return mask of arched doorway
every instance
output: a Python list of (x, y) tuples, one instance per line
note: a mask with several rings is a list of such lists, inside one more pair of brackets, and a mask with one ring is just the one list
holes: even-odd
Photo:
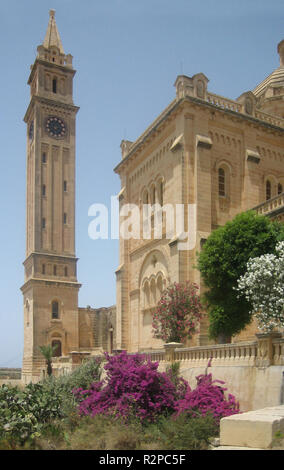
[(61, 341), (56, 339), (57, 340), (52, 340), (52, 347), (54, 348), (56, 347), (55, 351), (53, 353), (53, 357), (61, 357), (62, 355), (62, 348)]

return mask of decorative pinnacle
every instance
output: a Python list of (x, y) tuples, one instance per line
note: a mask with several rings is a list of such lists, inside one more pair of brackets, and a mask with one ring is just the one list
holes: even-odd
[(50, 47), (55, 46), (58, 48), (61, 54), (64, 54), (64, 52), (62, 44), (55, 20), (55, 11), (56, 10), (52, 9), (49, 12), (49, 21), (47, 30), (43, 45), (46, 49), (50, 49)]

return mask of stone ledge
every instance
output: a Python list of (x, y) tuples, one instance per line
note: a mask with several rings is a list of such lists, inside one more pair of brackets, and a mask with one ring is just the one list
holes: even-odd
[(245, 447), (227, 446), (221, 446), (217, 447), (213, 447), (209, 449), (214, 451), (219, 450), (232, 451), (239, 450), (241, 451), (246, 450), (250, 450), (259, 451), (259, 450), (263, 451), (265, 449), (257, 448)]
[(271, 449), (277, 432), (284, 433), (284, 405), (280, 405), (275, 407), (270, 407), (237, 415), (234, 415), (221, 419), (220, 426), (220, 446), (241, 447), (259, 449)]

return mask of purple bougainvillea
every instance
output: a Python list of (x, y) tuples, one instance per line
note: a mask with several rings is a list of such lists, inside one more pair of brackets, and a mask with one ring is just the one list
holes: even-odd
[(215, 383), (224, 383), (219, 381), (212, 381), (212, 374), (197, 376), (197, 388), (192, 391), (186, 380), (175, 376), (170, 372), (158, 372), (158, 362), (151, 362), (147, 356), (142, 354), (127, 354), (124, 350), (122, 353), (112, 356), (105, 354), (107, 361), (105, 365), (106, 377), (103, 381), (93, 383), (88, 390), (78, 389), (73, 392), (79, 403), (79, 411), (81, 415), (94, 416), (98, 414), (109, 414), (127, 419), (130, 415), (134, 415), (143, 422), (148, 421), (153, 422), (160, 415), (187, 413), (194, 416), (211, 412), (218, 422), (221, 417), (239, 412), (238, 405), (231, 394), (226, 400), (224, 393), (225, 389)]
[(184, 398), (178, 401), (176, 409), (178, 415), (182, 413), (186, 413), (194, 417), (195, 416), (205, 415), (209, 413), (213, 415), (218, 424), (221, 418), (234, 414), (239, 413), (239, 404), (233, 395), (229, 394), (226, 399), (225, 392), (228, 389), (216, 384), (224, 384), (224, 382), (219, 380), (212, 380), (212, 374), (203, 374), (196, 377), (197, 385), (194, 390), (187, 389)]
[(109, 414), (117, 414), (125, 418), (132, 413), (142, 420), (146, 420), (153, 421), (158, 415), (172, 413), (175, 411), (176, 404), (179, 399), (184, 396), (188, 385), (183, 379), (179, 379), (178, 384), (174, 384), (169, 374), (158, 371), (158, 362), (151, 362), (146, 355), (137, 354), (131, 355), (123, 352), (117, 355), (111, 356), (105, 354), (108, 361), (104, 367), (107, 373), (104, 381), (92, 384), (91, 388), (87, 390), (78, 389), (73, 392), (80, 402), (79, 409), (81, 415), (89, 415), (93, 416), (100, 413)]

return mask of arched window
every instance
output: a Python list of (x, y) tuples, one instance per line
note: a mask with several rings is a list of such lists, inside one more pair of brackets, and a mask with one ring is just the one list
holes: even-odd
[(156, 203), (156, 188), (154, 184), (151, 189), (151, 203), (154, 204)]
[(283, 187), (281, 183), (278, 183), (277, 191), (278, 195), (282, 194), (283, 190)]
[(226, 194), (226, 186), (225, 171), (223, 168), (219, 168), (218, 173), (218, 190), (219, 196), (225, 196)]
[(53, 267), (53, 275), (56, 276), (57, 274), (57, 267), (55, 264)]
[(55, 349), (53, 353), (53, 357), (58, 357), (62, 356), (62, 348), (61, 341), (56, 339), (57, 340), (52, 340), (52, 348), (56, 348)]
[(110, 353), (114, 352), (113, 351), (113, 332), (114, 330), (112, 325), (110, 325), (109, 332), (109, 345)]
[(55, 77), (52, 81), (52, 89), (53, 93), (57, 93), (57, 80)]
[(42, 196), (46, 196), (46, 186), (44, 183), (42, 186)]
[(46, 153), (44, 152), (42, 155), (42, 163), (46, 163), (47, 159), (46, 157)]
[(68, 269), (65, 265), (64, 270), (64, 274), (66, 278), (68, 275)]
[(52, 304), (52, 319), (58, 319), (59, 317), (59, 305), (58, 301), (53, 301)]
[(42, 274), (45, 274), (45, 264), (42, 264)]
[(150, 291), (149, 284), (147, 281), (144, 286), (144, 308), (147, 308), (150, 304)]
[(159, 300), (163, 291), (163, 280), (162, 276), (159, 276), (157, 280), (158, 298), (159, 297), (157, 300)]
[(271, 197), (271, 183), (268, 179), (266, 182), (266, 200), (269, 200)]
[(163, 181), (160, 181), (159, 185), (160, 195), (160, 205), (163, 206), (163, 191), (164, 193)]
[(157, 304), (156, 303), (157, 299), (156, 298), (156, 284), (154, 279), (152, 279), (150, 285), (150, 303), (152, 306)]

